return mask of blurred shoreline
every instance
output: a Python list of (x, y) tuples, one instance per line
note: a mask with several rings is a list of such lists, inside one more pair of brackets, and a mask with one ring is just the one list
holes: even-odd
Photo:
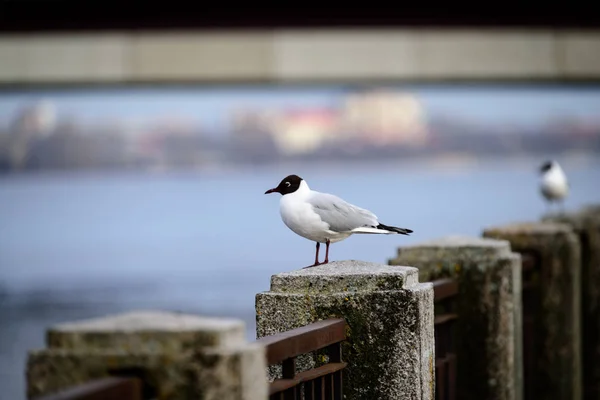
[[(141, 171), (157, 172), (190, 170), (227, 171), (254, 169), (258, 166), (279, 168), (305, 164), (328, 166), (334, 163), (361, 163), (406, 161), (451, 166), (475, 162), (478, 158), (548, 157), (549, 153), (562, 156), (578, 153), (600, 154), (600, 118), (597, 113), (600, 93), (524, 92), (518, 90), (508, 96), (492, 91), (480, 98), (475, 92), (454, 98), (443, 91), (433, 95), (389, 87), (338, 93), (333, 89), (304, 98), (295, 90), (283, 96), (275, 92), (251, 93), (233, 92), (220, 97), (199, 90), (194, 96), (169, 95), (161, 91), (149, 97), (133, 91), (129, 96), (103, 97), (99, 94), (85, 97), (53, 97), (22, 102), (18, 96), (7, 96), (0, 105), (0, 147), (0, 172), (56, 170)], [(523, 115), (524, 109), (532, 115)]]
[(230, 175), (234, 173), (242, 173), (284, 170), (311, 169), (318, 169), (324, 172), (344, 170), (380, 168), (384, 167), (417, 169), (430, 171), (463, 170), (474, 168), (481, 164), (492, 165), (496, 164), (501, 165), (505, 168), (535, 168), (546, 159), (556, 159), (567, 165), (590, 165), (595, 163), (599, 156), (598, 152), (573, 150), (559, 153), (549, 153), (542, 156), (535, 154), (490, 155), (480, 156), (471, 154), (449, 153), (443, 155), (393, 159), (389, 158), (381, 159), (335, 160), (320, 159), (309, 162), (290, 160), (274, 161), (267, 163), (241, 165), (237, 164), (218, 164), (193, 167), (178, 167), (174, 166), (166, 167), (131, 169), (103, 169), (97, 168), (75, 169), (51, 169), (4, 171), (0, 172), (0, 180), (13, 178), (66, 176), (75, 177), (80, 176), (85, 177), (102, 176), (100, 177), (119, 176), (203, 175), (208, 176)]

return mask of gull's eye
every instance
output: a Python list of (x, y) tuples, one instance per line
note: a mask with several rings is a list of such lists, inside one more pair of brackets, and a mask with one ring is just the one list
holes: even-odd
[(290, 182), (285, 182), (286, 186), (289, 187), (291, 186)]

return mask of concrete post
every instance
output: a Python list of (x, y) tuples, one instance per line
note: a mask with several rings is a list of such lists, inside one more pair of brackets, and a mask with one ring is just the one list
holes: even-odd
[[(332, 317), (343, 317), (348, 324), (347, 340), (343, 345), (343, 358), (348, 364), (344, 377), (344, 395), (346, 400), (376, 399), (380, 400), (403, 399), (434, 400), (434, 372), (433, 289), (431, 283), (418, 283), (418, 269), (410, 267), (397, 267), (358, 261), (339, 261), (316, 267), (271, 276), (271, 291), (256, 294), (257, 336), (261, 337), (300, 327), (316, 321)], [(305, 370), (321, 363), (317, 354), (312, 354), (298, 361), (298, 370)], [(279, 375), (278, 371), (272, 370), (272, 375)]]
[(133, 373), (142, 378), (156, 398), (167, 399), (222, 399), (265, 400), (268, 395), (268, 388), (264, 348), (256, 344), (245, 342), (244, 323), (238, 320), (201, 317), (176, 313), (143, 311), (62, 324), (51, 328), (47, 334), (47, 349), (30, 352), (27, 369), (27, 388), (28, 398), (52, 393), (68, 387), (113, 374)]
[(595, 209), (591, 205), (577, 212), (544, 216), (543, 221), (565, 223), (570, 225), (578, 236), (581, 244), (581, 299), (582, 316), (581, 325), (582, 337), (583, 395), (583, 399), (600, 399), (600, 205)]
[(567, 224), (536, 222), (486, 228), (483, 233), (484, 237), (507, 240), (511, 243), (512, 251), (532, 253), (536, 259), (538, 267), (529, 273), (528, 283), (534, 286), (533, 306), (535, 310), (531, 315), (532, 331), (532, 343), (523, 347), (527, 354), (531, 354), (532, 363), (529, 369), (526, 364), (524, 390), (536, 398), (551, 399), (570, 399), (577, 400), (581, 398), (581, 343), (580, 320), (580, 248), (577, 236)]
[(600, 204), (589, 204), (581, 208), (583, 209), (581, 211), (581, 212), (587, 214), (600, 215)]
[(459, 292), (453, 310), (458, 316), (455, 328), (455, 351), (457, 359), (457, 385), (456, 399), (497, 399), (512, 400), (522, 398), (522, 387), (521, 350), (522, 340), (521, 313), (521, 268), (520, 255), (512, 253), (508, 241), (456, 236), (450, 236), (423, 243), (399, 248), (397, 257), (388, 262), (392, 265), (413, 265), (419, 268), (420, 280), (427, 281), (450, 277), (458, 282)]

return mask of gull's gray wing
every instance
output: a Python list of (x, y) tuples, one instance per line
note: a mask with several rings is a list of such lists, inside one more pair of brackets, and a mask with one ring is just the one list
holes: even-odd
[(334, 195), (325, 193), (313, 192), (307, 202), (312, 205), (314, 212), (318, 214), (325, 223), (329, 224), (329, 229), (336, 232), (340, 232), (349, 231), (353, 229), (366, 226), (371, 227), (376, 227), (379, 223), (376, 215), (370, 211), (353, 205)]

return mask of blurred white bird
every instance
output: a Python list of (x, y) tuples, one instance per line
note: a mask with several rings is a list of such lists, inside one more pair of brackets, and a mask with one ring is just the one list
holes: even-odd
[[(330, 243), (338, 242), (345, 239), (354, 234), (398, 234), (409, 235), (413, 230), (385, 225), (379, 222), (377, 216), (370, 211), (353, 205), (334, 195), (311, 190), (305, 180), (296, 175), (289, 175), (281, 181), (277, 187), (266, 191), (265, 194), (272, 193), (278, 193), (282, 195), (280, 202), (280, 211), (281, 217), (286, 226), (300, 236), (316, 242), (316, 249), (315, 262), (310, 267), (328, 263), (328, 256)], [(326, 253), (324, 262), (320, 263), (318, 259), (320, 243), (326, 243)]]
[(557, 161), (553, 160), (550, 160), (543, 163), (540, 168), (541, 177), (540, 180), (540, 191), (550, 207), (553, 202), (560, 204), (561, 210), (564, 210), (564, 200), (569, 193), (569, 184), (566, 176), (563, 170)]

